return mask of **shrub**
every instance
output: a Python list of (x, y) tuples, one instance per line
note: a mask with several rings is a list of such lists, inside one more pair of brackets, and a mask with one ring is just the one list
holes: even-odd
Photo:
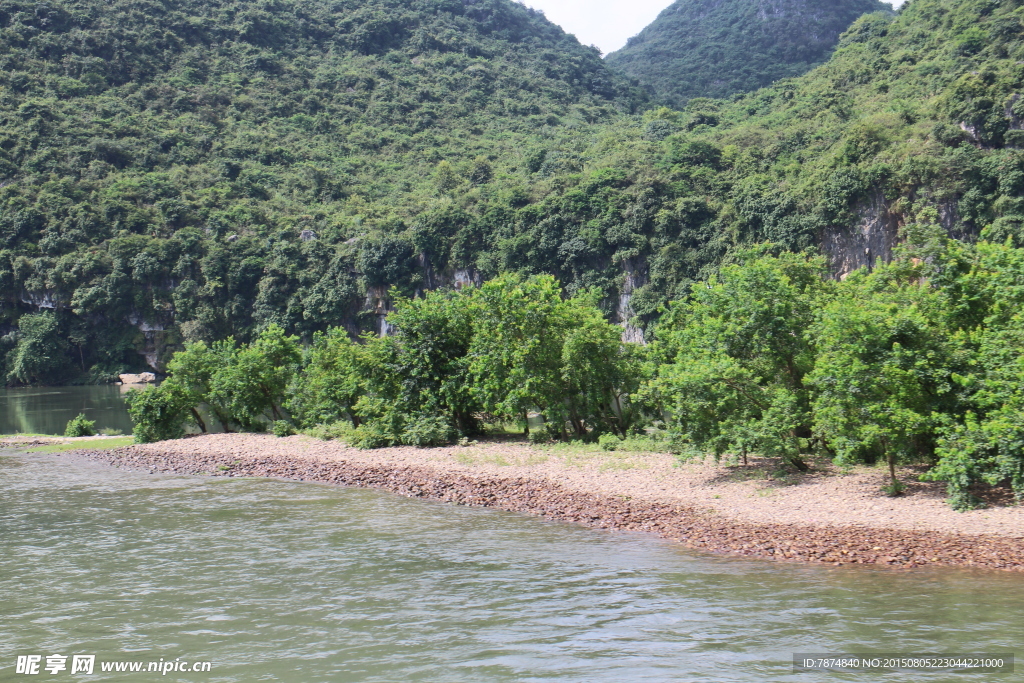
[(613, 434), (603, 434), (598, 438), (598, 443), (601, 448), (606, 451), (614, 451), (620, 449), (624, 442), (617, 436)]
[(295, 434), (295, 430), (292, 424), (285, 420), (278, 420), (273, 422), (271, 432), (277, 437), (286, 437)]
[(403, 443), (421, 448), (425, 447), (440, 446), (453, 443), (457, 436), (455, 431), (441, 416), (421, 416), (412, 421), (402, 434)]
[(161, 386), (141, 391), (133, 389), (126, 394), (128, 409), (134, 428), (133, 432), (136, 443), (146, 443), (181, 438), (185, 432), (185, 426), (189, 409), (188, 397), (177, 385), (166, 383)]
[(543, 445), (553, 440), (551, 436), (546, 428), (541, 428), (532, 430), (529, 435), (529, 441), (535, 445)]
[(84, 414), (80, 414), (67, 423), (64, 435), (66, 437), (96, 436), (95, 422), (87, 419)]
[(347, 420), (326, 424), (319, 424), (300, 432), (306, 435), (321, 440), (337, 440), (352, 443), (355, 438), (355, 429)]

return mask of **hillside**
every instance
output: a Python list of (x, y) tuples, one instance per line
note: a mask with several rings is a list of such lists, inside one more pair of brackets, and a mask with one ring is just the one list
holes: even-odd
[[(145, 346), (150, 362), (184, 337), (246, 336), (251, 327), (275, 320), (307, 332), (353, 318), (366, 295), (356, 271), (379, 269), (367, 282), (383, 285), (408, 280), (413, 244), (386, 236), (407, 231), (410, 217), (433, 207), (442, 217), (461, 210), (449, 197), (460, 186), (483, 188), (540, 160), (523, 155), (544, 141), (635, 108), (644, 98), (608, 72), (596, 51), (583, 46), (538, 14), (510, 0), (278, 0), (258, 3), (211, 0), (61, 0), (43, 4), (3, 0), (0, 10), (0, 331), (9, 347), (19, 316), (39, 309), (53, 311), (44, 342), (99, 377), (140, 361), (135, 351)], [(76, 368), (55, 360), (21, 378), (47, 382), (66, 377)], [(434, 239), (432, 218), (419, 231), (421, 243)], [(366, 245), (353, 244), (372, 231), (377, 238)]]
[(876, 0), (677, 0), (622, 49), (607, 56), (607, 64), (637, 79), (652, 90), (658, 100), (671, 106), (681, 107), (694, 97), (722, 98), (767, 86), (777, 80), (800, 75), (826, 60), (839, 41), (839, 37), (857, 18), (866, 13), (892, 10), (891, 6)]
[(3, 79), (0, 95), (0, 372), (12, 383), (102, 379), (122, 370), (161, 364), (184, 340), (251, 337), (272, 322), (304, 338), (335, 324), (353, 332), (382, 329), (390, 285), (409, 295), (425, 289), (492, 278), (504, 272), (552, 273), (570, 293), (596, 288), (606, 315), (638, 339), (666, 301), (683, 298), (741, 246), (770, 240), (787, 249), (817, 248), (826, 254), (837, 276), (890, 257), (902, 234), (925, 246), (940, 230), (969, 240), (983, 234), (1000, 241), (1024, 238), (1024, 104), (1024, 8), (1012, 0), (913, 0), (897, 14), (871, 14), (854, 22), (826, 65), (730, 101), (695, 98), (681, 111), (648, 108), (641, 95), (610, 73), (597, 55), (522, 6), (509, 2), (279, 3), (263, 16), (249, 3), (172, 4), (102, 3), (92, 0), (44, 5), (0, 3)]

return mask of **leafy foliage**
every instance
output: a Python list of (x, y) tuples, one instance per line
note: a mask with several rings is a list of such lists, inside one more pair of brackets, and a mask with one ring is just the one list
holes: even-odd
[(889, 465), (891, 478), (895, 481), (896, 463), (934, 461), (935, 438), (944, 415), (954, 415), (959, 406), (951, 378), (957, 370), (958, 355), (951, 343), (939, 292), (922, 281), (920, 269), (902, 261), (870, 274), (858, 273), (840, 285), (840, 295), (821, 312), (812, 333), (818, 347), (817, 361), (809, 382), (815, 387), (814, 414), (819, 433), (832, 446), (840, 463), (852, 463), (884, 457)]
[(272, 324), (249, 345), (237, 347), (233, 339), (207, 346), (202, 341), (189, 345), (173, 358), (169, 366), (174, 374), (157, 387), (143, 391), (131, 390), (127, 396), (129, 411), (135, 429), (134, 434), (138, 443), (177, 438), (183, 435), (188, 424), (193, 423), (203, 431), (208, 430), (198, 408), (208, 407), (227, 431), (236, 427), (246, 431), (265, 431), (269, 422), (275, 425), (286, 417), (283, 411), (286, 392), (301, 361), (301, 351), (295, 337), (286, 336), (282, 329)]
[(84, 414), (80, 414), (67, 423), (64, 435), (66, 437), (73, 437), (96, 436), (95, 421), (88, 420)]
[[(0, 4), (0, 295), (0, 337), (12, 332), (18, 318), (42, 304), (57, 308), (64, 339), (80, 338), (81, 365), (102, 367), (107, 374), (137, 366), (142, 345), (168, 356), (185, 341), (248, 340), (272, 323), (306, 337), (355, 318), (368, 287), (421, 286), (411, 235), (428, 226), (471, 249), (476, 239), (451, 201), (472, 188), (484, 204), (516, 181), (521, 153), (637, 106), (644, 96), (605, 69), (596, 50), (582, 46), (539, 14), (509, 0), (343, 0), (284, 0), (260, 7), (241, 1), (159, 0), (140, 7), (136, 1), (59, 0), (43, 5), (7, 0)], [(71, 377), (75, 366), (39, 368), (18, 361), (11, 382), (50, 382)], [(127, 337), (129, 343), (104, 343), (98, 328)], [(438, 190), (431, 179), (439, 164), (448, 174)], [(554, 163), (550, 167), (578, 168), (570, 158)], [(415, 220), (425, 207), (432, 218)], [(148, 328), (145, 340), (132, 327)]]
[(781, 456), (800, 469), (808, 469), (800, 455), (812, 433), (811, 396), (805, 380), (815, 363), (814, 344), (804, 335), (818, 310), (831, 298), (833, 288), (825, 278), (824, 259), (792, 254), (765, 257), (752, 250), (738, 263), (723, 268), (720, 274), (694, 290), (692, 300), (673, 309), (658, 331), (661, 361), (653, 388), (665, 399), (665, 405), (673, 415), (672, 425), (682, 439), (719, 456), (727, 451), (745, 454), (752, 451)]
[(157, 387), (142, 390), (132, 389), (125, 396), (128, 407), (128, 411), (133, 423), (133, 434), (136, 443), (147, 443), (180, 438), (184, 435), (190, 406), (190, 397), (183, 392), (178, 385), (165, 383)]
[(862, 14), (892, 10), (891, 6), (875, 0), (784, 0), (767, 3), (749, 0), (677, 0), (623, 48), (609, 55), (608, 63), (648, 85), (662, 102), (681, 108), (694, 97), (722, 98), (759, 89), (780, 79), (801, 75), (826, 60), (839, 41), (839, 36)]

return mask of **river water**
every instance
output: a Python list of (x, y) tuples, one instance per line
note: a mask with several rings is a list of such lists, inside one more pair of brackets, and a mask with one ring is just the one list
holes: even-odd
[(112, 385), (95, 386), (43, 387), (16, 388), (12, 389), (0, 388), (0, 434), (30, 433), (35, 434), (63, 434), (68, 421), (81, 413), (95, 422), (97, 429), (121, 430), (125, 434), (132, 433), (132, 426), (123, 397), (123, 387)]
[[(378, 492), (272, 480), (209, 479), (126, 472), (65, 456), (6, 452), (0, 458), (0, 681), (35, 680), (14, 672), (17, 655), (96, 655), (97, 674), (41, 673), (44, 680), (290, 681), (295, 683), (397, 681), (763, 682), (770, 681), (1021, 681), (1020, 674), (833, 673), (792, 671), (793, 652), (968, 653), (1012, 652), (1024, 639), (1024, 582), (1019, 575), (932, 570), (909, 573), (847, 567), (825, 568), (705, 556), (647, 536), (602, 532), (510, 513), (414, 500)], [(213, 663), (209, 673), (99, 674), (99, 662), (176, 660)]]

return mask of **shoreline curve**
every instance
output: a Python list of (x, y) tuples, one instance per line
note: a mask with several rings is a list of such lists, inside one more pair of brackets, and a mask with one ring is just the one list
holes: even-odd
[[(733, 556), (830, 565), (871, 565), (891, 568), (952, 567), (1024, 572), (1024, 539), (1012, 535), (960, 533), (854, 525), (754, 522), (724, 515), (695, 502), (641, 498), (602, 490), (587, 490), (577, 483), (529, 473), (530, 467), (468, 471), (467, 467), (446, 467), (441, 456), (452, 456), (454, 448), (424, 449), (411, 461), (374, 461), (373, 452), (355, 451), (335, 442), (321, 442), (299, 436), (281, 440), (267, 435), (213, 435), (107, 450), (74, 450), (59, 455), (81, 457), (120, 467), (164, 474), (240, 477), (263, 477), (383, 490), (409, 497), (529, 514), (598, 529), (650, 532), (691, 549)], [(302, 454), (273, 454), (287, 445), (302, 446)]]

